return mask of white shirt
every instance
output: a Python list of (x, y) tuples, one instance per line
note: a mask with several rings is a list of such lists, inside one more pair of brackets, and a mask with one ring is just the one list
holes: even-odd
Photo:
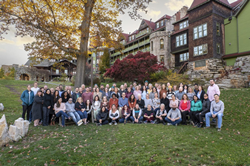
[(31, 90), (32, 92), (33, 90), (34, 94), (35, 96), (40, 88), (36, 87), (38, 88), (32, 87)]

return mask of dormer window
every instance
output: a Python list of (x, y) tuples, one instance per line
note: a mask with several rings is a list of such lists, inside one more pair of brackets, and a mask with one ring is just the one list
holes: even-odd
[(162, 20), (161, 23), (161, 27), (164, 26), (164, 20)]
[(180, 27), (178, 28), (182, 29), (188, 27), (189, 23), (188, 25), (188, 20), (183, 22), (182, 21), (179, 25)]
[(159, 28), (159, 21), (156, 25), (156, 28)]

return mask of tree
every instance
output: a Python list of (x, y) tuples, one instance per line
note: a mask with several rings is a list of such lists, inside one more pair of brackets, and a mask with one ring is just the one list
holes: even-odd
[(5, 72), (3, 68), (1, 66), (0, 73), (0, 78), (3, 78), (4, 76), (4, 72)]
[(116, 81), (132, 81), (137, 80), (138, 82), (142, 82), (146, 80), (150, 80), (150, 75), (155, 72), (162, 70), (166, 70), (163, 64), (159, 64), (157, 60), (157, 57), (153, 55), (148, 52), (139, 52), (135, 55), (130, 54), (122, 60), (116, 60), (114, 64), (111, 68), (109, 68), (105, 74), (105, 76), (112, 78)]
[(111, 67), (110, 66), (110, 56), (108, 48), (105, 48), (104, 50), (104, 54), (101, 56), (99, 64), (99, 69), (101, 74), (105, 73), (107, 68)]
[(25, 45), (25, 50), (29, 52), (30, 59), (43, 58), (49, 58), (59, 59), (65, 57), (77, 57), (77, 70), (75, 83), (75, 87), (79, 87), (84, 81), (86, 62), (88, 54), (88, 44), (90, 36), (97, 36), (95, 40), (91, 43), (93, 47), (98, 46), (99, 39), (105, 39), (106, 46), (114, 46), (119, 45), (117, 38), (121, 32), (121, 21), (117, 20), (119, 13), (124, 14), (127, 9), (132, 9), (128, 13), (133, 19), (140, 18), (138, 11), (146, 11), (147, 5), (153, 0), (131, 0), (127, 1), (117, 0), (81, 0), (77, 1), (73, 0), (62, 1), (48, 0), (41, 0), (37, 1), (31, 0), (18, 0), (14, 1), (10, 0), (2, 0), (0, 3), (0, 37), (2, 40), (4, 34), (10, 30), (10, 26), (15, 26), (16, 30), (16, 36), (32, 36), (36, 41)]

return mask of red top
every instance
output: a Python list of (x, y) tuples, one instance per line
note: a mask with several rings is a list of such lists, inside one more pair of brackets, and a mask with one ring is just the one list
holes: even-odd
[(182, 111), (183, 110), (186, 110), (187, 108), (187, 102), (185, 103), (183, 102), (181, 106)]

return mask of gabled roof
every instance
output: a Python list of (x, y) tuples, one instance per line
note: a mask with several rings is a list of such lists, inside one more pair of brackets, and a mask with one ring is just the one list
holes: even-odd
[(172, 17), (166, 14), (165, 15), (161, 17), (161, 18), (156, 21), (156, 22), (160, 21), (164, 19), (170, 19)]
[[(204, 4), (212, 0), (194, 0), (192, 4), (189, 9), (190, 10), (194, 8)], [(229, 7), (231, 7), (228, 1), (229, 0), (214, 0), (221, 3)]]
[(155, 27), (155, 23), (151, 21), (145, 20), (144, 18), (145, 23), (152, 29), (156, 28)]
[(77, 64), (73, 63), (66, 59), (62, 59), (59, 61), (54, 62), (50, 62), (49, 59), (45, 59), (40, 62), (41, 63), (37, 62), (33, 62), (33, 61), (29, 59), (25, 64), (27, 66), (31, 66), (32, 62), (33, 63), (35, 64), (32, 66), (37, 67), (47, 67), (51, 66), (55, 63), (58, 62), (56, 63), (66, 61), (75, 65)]
[(234, 2), (229, 5), (233, 8), (237, 6), (238, 4), (239, 6), (239, 2), (240, 3), (245, 0), (238, 0)]
[(124, 35), (125, 41), (128, 41), (129, 35), (130, 34), (122, 33), (123, 37)]
[(246, 5), (248, 4), (249, 0), (246, 0), (244, 1), (240, 4), (238, 5), (240, 5), (239, 8), (239, 9), (235, 15), (237, 17)]

